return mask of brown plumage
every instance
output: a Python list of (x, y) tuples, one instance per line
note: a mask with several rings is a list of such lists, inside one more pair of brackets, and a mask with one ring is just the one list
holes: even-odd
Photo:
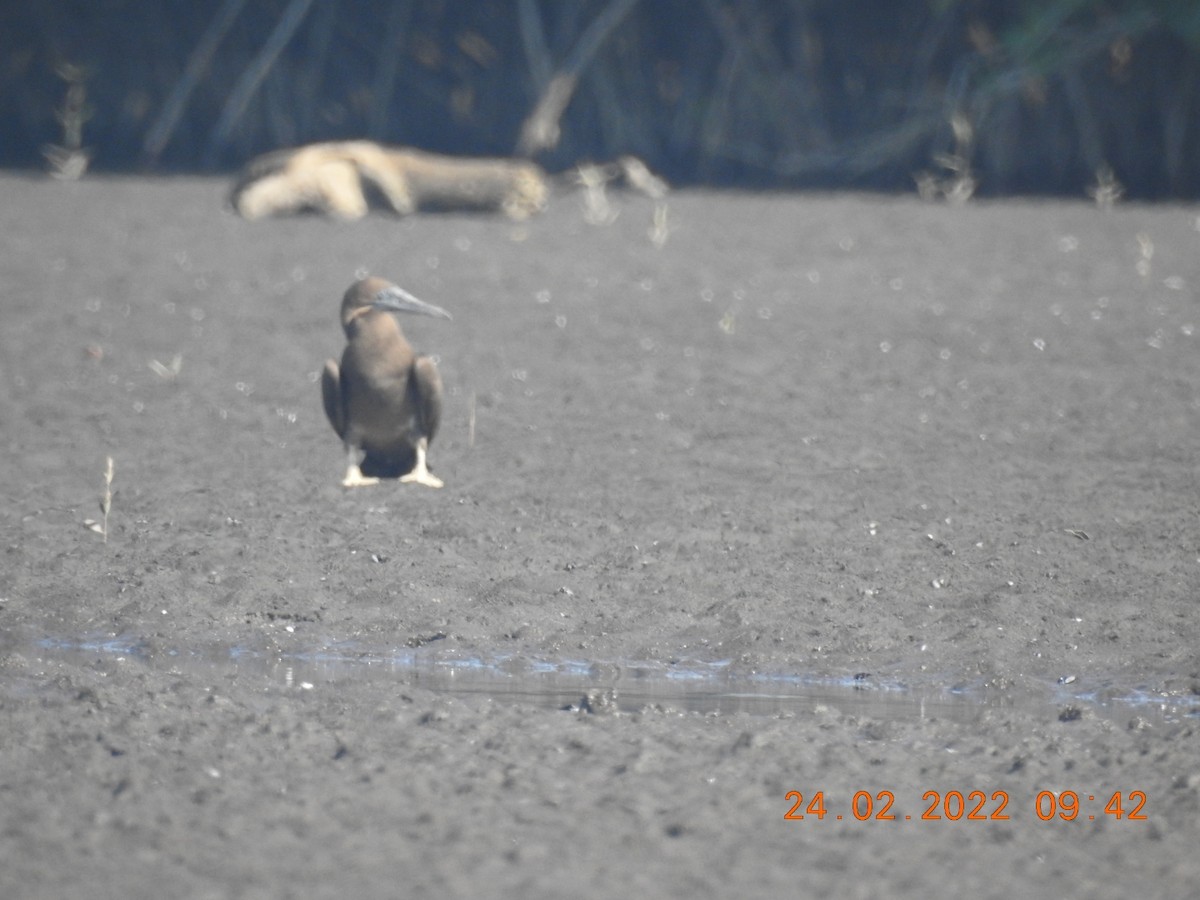
[(415, 354), (392, 313), (409, 312), (450, 319), (450, 314), (439, 307), (423, 302), (385, 279), (372, 277), (355, 282), (344, 294), (340, 315), (347, 342), (340, 364), (327, 360), (322, 377), (322, 398), (327, 418), (345, 445), (348, 466), (342, 484), (350, 488), (378, 483), (380, 477), (397, 477), (403, 482), (413, 482), (432, 487), (443, 487), (443, 482), (427, 470), (426, 451), (436, 433), (441, 413), (442, 382), (432, 358)]

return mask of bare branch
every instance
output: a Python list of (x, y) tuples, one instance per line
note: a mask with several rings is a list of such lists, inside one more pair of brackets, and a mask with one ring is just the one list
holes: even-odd
[(550, 79), (533, 111), (523, 124), (517, 150), (519, 155), (530, 156), (556, 146), (561, 135), (559, 122), (575, 91), (579, 78), (612, 31), (616, 29), (639, 0), (613, 0), (586, 28), (557, 73)]
[(281, 16), (275, 28), (259, 53), (242, 74), (226, 102), (219, 120), (209, 140), (206, 156), (209, 165), (214, 161), (243, 114), (247, 106), (276, 60), (302, 22), (314, 0), (292, 0)]
[(226, 0), (190, 56), (183, 73), (173, 89), (157, 119), (146, 135), (143, 145), (143, 158), (150, 163), (154, 163), (169, 143), (180, 118), (193, 91), (208, 69), (216, 49), (245, 4), (246, 0)]

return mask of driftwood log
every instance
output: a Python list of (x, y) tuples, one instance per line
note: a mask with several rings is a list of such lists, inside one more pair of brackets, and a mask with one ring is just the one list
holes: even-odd
[(234, 208), (247, 219), (312, 210), (349, 220), (361, 218), (375, 202), (402, 216), (424, 209), (467, 209), (497, 211), (519, 221), (545, 208), (548, 190), (545, 174), (537, 165), (524, 160), (452, 157), (364, 141), (351, 141), (315, 144), (272, 152), (253, 159), (240, 175), (231, 197)]

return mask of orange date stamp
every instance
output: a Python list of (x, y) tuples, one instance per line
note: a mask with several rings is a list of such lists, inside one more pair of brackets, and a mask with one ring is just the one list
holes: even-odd
[(1106, 794), (1082, 794), (1072, 790), (1039, 792), (1031, 805), (1015, 812), (1010, 811), (1010, 797), (1007, 791), (925, 791), (921, 798), (921, 810), (907, 813), (897, 808), (894, 791), (855, 791), (845, 812), (839, 812), (820, 790), (808, 794), (792, 789), (784, 795), (788, 808), (783, 815), (786, 821), (818, 820), (889, 821), (1009, 821), (1016, 817), (1023, 818), (1030, 814), (1042, 822), (1108, 819), (1135, 821), (1146, 821), (1146, 793), (1139, 790)]

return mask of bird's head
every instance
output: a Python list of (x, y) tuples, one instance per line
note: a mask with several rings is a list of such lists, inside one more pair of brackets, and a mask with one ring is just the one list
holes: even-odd
[(350, 287), (344, 296), (342, 307), (342, 322), (344, 327), (348, 327), (356, 318), (370, 310), (379, 310), (387, 312), (413, 313), (448, 319), (453, 319), (449, 312), (433, 304), (423, 301), (387, 280), (376, 277), (368, 277), (357, 282)]

